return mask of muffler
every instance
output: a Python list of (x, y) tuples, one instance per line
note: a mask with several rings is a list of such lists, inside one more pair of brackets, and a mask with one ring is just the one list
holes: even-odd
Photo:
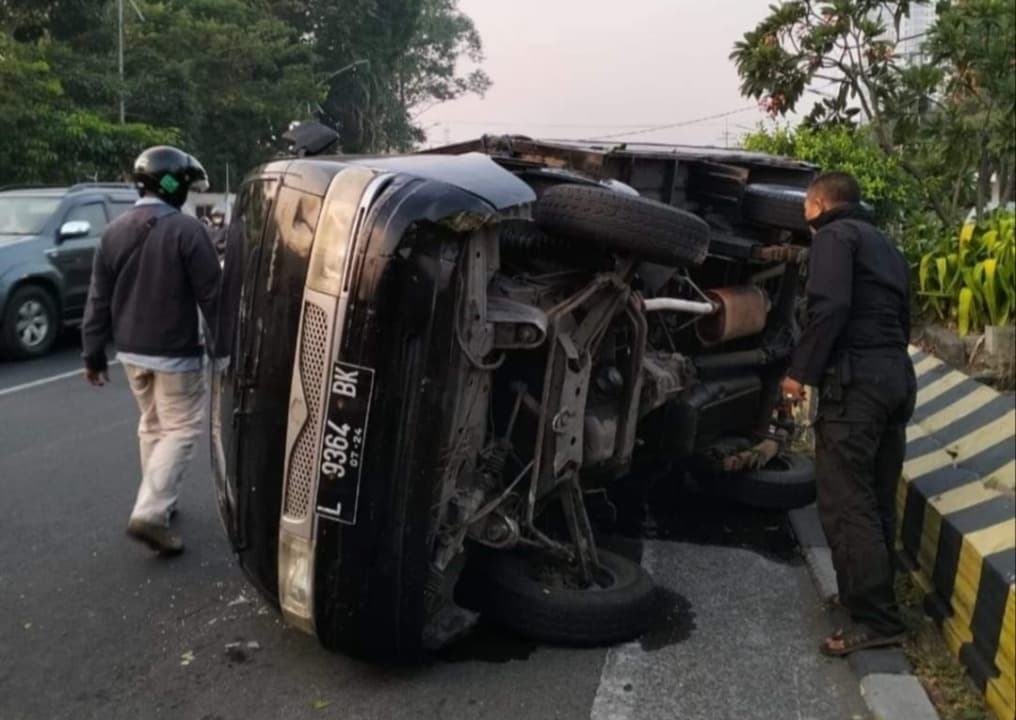
[(769, 299), (765, 291), (755, 285), (746, 285), (706, 290), (705, 294), (715, 307), (715, 311), (698, 319), (696, 323), (696, 334), (704, 346), (713, 346), (732, 340), (758, 334), (765, 328), (770, 305)]

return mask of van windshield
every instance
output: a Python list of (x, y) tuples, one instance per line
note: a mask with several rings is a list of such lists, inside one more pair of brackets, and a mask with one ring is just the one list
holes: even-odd
[(4, 197), (0, 196), (0, 235), (32, 235), (41, 232), (46, 223), (57, 209), (60, 203), (60, 198), (23, 196), (12, 196)]

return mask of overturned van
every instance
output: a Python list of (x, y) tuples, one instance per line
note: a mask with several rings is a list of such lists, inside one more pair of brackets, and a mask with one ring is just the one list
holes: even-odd
[(695, 469), (701, 483), (733, 500), (774, 509), (808, 504), (815, 496), (810, 462), (785, 450), (793, 420), (780, 408), (778, 384), (793, 345), (808, 236), (800, 210), (812, 167), (763, 155), (664, 146), (616, 147), (491, 137), (419, 155), (375, 158), (307, 157), (274, 161), (251, 173), (239, 195), (228, 239), (220, 336), (233, 348), (230, 368), (214, 387), (213, 457), (220, 509), (233, 548), (248, 576), (291, 622), (333, 649), (377, 659), (411, 659), (459, 623), (466, 607), (536, 638), (574, 644), (610, 643), (639, 635), (652, 619), (653, 583), (638, 564), (598, 547), (586, 507), (588, 494), (627, 482), (633, 463), (667, 462)]

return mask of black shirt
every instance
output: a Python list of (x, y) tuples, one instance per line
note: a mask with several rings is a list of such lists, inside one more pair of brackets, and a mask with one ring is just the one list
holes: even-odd
[[(199, 221), (172, 209), (148, 205), (138, 207), (122, 215), (107, 226), (94, 257), (92, 277), (82, 326), (83, 356), (87, 367), (94, 370), (106, 369), (105, 343), (111, 339), (118, 351), (167, 357), (201, 356), (203, 350), (199, 335), (198, 307), (210, 323), (216, 318), (221, 273), (218, 259), (205, 229)], [(145, 225), (155, 217), (155, 221), (145, 238), (139, 243)]]
[(223, 258), (225, 253), (227, 234), (227, 225), (212, 225), (208, 230), (209, 236), (219, 258)]
[(910, 334), (909, 269), (904, 256), (887, 237), (873, 225), (869, 213), (857, 205), (843, 205), (825, 213), (813, 223), (817, 229), (811, 248), (807, 286), (808, 321), (792, 360), (789, 376), (807, 385), (818, 386), (827, 367), (832, 366), (845, 352), (860, 353), (906, 349)]

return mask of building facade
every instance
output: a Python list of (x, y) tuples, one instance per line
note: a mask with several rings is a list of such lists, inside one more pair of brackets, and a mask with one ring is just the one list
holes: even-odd
[(898, 39), (897, 54), (910, 64), (920, 62), (924, 59), (922, 47), (928, 32), (934, 24), (936, 17), (935, 3), (911, 6), (909, 17), (902, 18)]

